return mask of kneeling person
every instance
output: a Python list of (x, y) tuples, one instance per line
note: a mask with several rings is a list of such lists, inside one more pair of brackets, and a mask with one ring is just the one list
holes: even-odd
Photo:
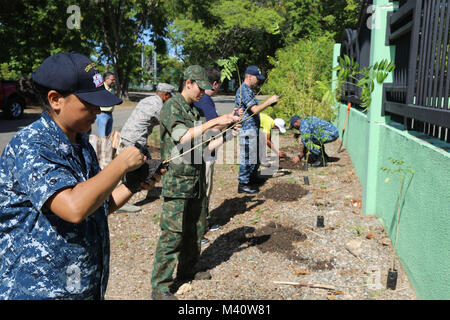
[[(328, 156), (325, 151), (325, 144), (335, 141), (339, 136), (338, 129), (333, 124), (314, 116), (306, 117), (302, 119), (298, 116), (293, 116), (290, 120), (290, 129), (294, 128), (299, 130), (303, 147), (299, 154), (291, 159), (295, 163), (299, 162), (301, 158), (305, 157), (308, 150), (313, 156), (315, 161), (310, 166), (315, 167), (326, 166), (328, 161)], [(324, 159), (323, 159), (321, 154), (322, 150), (321, 150), (315, 146), (310, 147), (308, 142), (312, 142), (312, 144), (318, 145), (322, 144)]]

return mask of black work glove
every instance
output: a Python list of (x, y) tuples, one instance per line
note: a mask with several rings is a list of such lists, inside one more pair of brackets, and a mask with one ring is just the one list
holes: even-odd
[(159, 174), (160, 170), (167, 167), (168, 165), (163, 163), (160, 159), (147, 159), (143, 165), (134, 171), (128, 172), (124, 175), (123, 179), (123, 183), (133, 194), (141, 190), (140, 184), (143, 182), (149, 184), (152, 180), (156, 181), (154, 177), (155, 175)]
[(134, 145), (135, 147), (139, 149), (142, 154), (148, 158), (146, 159), (150, 159), (151, 157), (149, 151), (147, 147), (140, 144), (141, 143), (136, 142)]
[[(167, 164), (163, 164), (161, 160), (157, 159), (151, 159), (147, 159), (142, 166), (135, 170), (130, 172), (126, 173), (123, 178), (123, 183), (133, 194), (141, 190), (140, 184), (143, 182), (148, 184), (152, 180), (156, 180), (152, 177), (159, 173), (160, 169), (167, 168)], [(150, 155), (147, 148), (143, 146), (136, 142), (135, 146), (148, 158), (150, 157)]]

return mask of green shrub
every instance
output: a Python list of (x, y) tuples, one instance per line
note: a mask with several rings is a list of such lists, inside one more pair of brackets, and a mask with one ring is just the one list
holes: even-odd
[(275, 94), (280, 96), (280, 102), (273, 108), (266, 109), (266, 113), (273, 117), (279, 117), (289, 121), (290, 116), (297, 115), (304, 117), (313, 115), (328, 121), (332, 120), (334, 116), (334, 112), (331, 107), (332, 103), (329, 99), (323, 99), (331, 89), (332, 67), (333, 47), (334, 41), (329, 36), (323, 36), (313, 40), (302, 39), (290, 46), (277, 51), (274, 57), (270, 57), (269, 61), (274, 67), (268, 74), (267, 79), (262, 88), (262, 93), (271, 95)]
[(10, 70), (8, 63), (1, 63), (0, 66), (0, 79), (7, 80), (18, 80), (20, 77), (21, 76), (19, 72), (12, 70)]

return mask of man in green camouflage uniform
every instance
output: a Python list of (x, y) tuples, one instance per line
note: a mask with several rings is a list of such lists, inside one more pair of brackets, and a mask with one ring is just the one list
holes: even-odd
[[(202, 154), (204, 147), (200, 147), (169, 163), (167, 174), (163, 177), (162, 186), (162, 193), (163, 201), (160, 223), (161, 233), (156, 250), (154, 261), (154, 267), (151, 282), (153, 299), (176, 299), (170, 292), (170, 287), (173, 282), (173, 274), (178, 261), (177, 275), (178, 279), (207, 279), (211, 277), (208, 272), (196, 272), (195, 268), (200, 256), (201, 244), (201, 239), (205, 231), (207, 208), (206, 196), (205, 167)], [(190, 134), (193, 128), (201, 130), (202, 134), (215, 125), (224, 125), (224, 116), (209, 121), (199, 126), (201, 115), (198, 109), (188, 103), (183, 95), (184, 89), (182, 89), (182, 94), (174, 96), (165, 103), (160, 113), (161, 137), (161, 159), (166, 160), (189, 149), (200, 142), (198, 137), (182, 145), (181, 141), (184, 136)], [(184, 73), (184, 80), (197, 85), (203, 95), (205, 89), (212, 89), (211, 85), (203, 68), (199, 66), (189, 66)]]

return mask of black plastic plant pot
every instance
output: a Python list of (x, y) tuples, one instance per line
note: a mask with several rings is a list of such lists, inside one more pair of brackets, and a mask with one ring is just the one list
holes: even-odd
[(316, 222), (317, 227), (322, 228), (324, 227), (324, 216), (317, 216), (317, 224)]
[(308, 176), (304, 176), (304, 181), (305, 185), (309, 185), (310, 183), (309, 184), (309, 180)]
[(387, 279), (387, 286), (386, 284), (387, 289), (395, 290), (396, 289), (398, 273), (397, 270), (395, 270), (389, 269)]

